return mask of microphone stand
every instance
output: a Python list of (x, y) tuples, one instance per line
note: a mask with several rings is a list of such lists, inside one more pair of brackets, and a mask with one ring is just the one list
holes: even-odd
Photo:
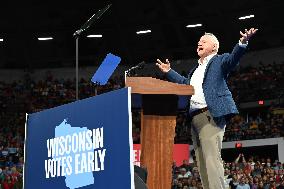
[(126, 79), (127, 75), (129, 78), (131, 74), (131, 70), (132, 71), (136, 69), (143, 69), (146, 63), (144, 62), (146, 61), (143, 61), (141, 62), (137, 65), (132, 67), (124, 72), (124, 76), (125, 82), (126, 84)]
[(78, 60), (79, 50), (79, 38), (84, 31), (85, 31), (97, 20), (109, 9), (112, 4), (108, 4), (108, 5), (101, 10), (100, 10), (96, 13), (89, 19), (85, 22), (83, 26), (73, 34), (73, 37), (75, 37), (76, 43), (76, 102), (79, 98), (79, 64)]

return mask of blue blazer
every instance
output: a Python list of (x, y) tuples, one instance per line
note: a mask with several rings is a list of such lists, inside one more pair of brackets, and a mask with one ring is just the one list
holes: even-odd
[[(238, 111), (227, 84), (227, 79), (229, 74), (238, 64), (241, 57), (245, 52), (246, 48), (245, 46), (240, 46), (238, 43), (233, 50), (231, 54), (227, 53), (220, 55), (216, 55), (211, 58), (206, 68), (203, 82), (202, 87), (203, 85), (203, 90), (208, 109), (212, 116), (216, 118), (221, 117), (225, 117), (234, 114), (238, 113)], [(190, 84), (190, 78), (192, 77), (193, 73), (197, 67), (196, 65), (189, 73), (187, 78), (182, 76), (173, 70), (171, 69), (166, 75), (169, 80), (176, 83), (183, 84)], [(225, 123), (223, 125), (221, 123), (217, 126), (224, 127)]]

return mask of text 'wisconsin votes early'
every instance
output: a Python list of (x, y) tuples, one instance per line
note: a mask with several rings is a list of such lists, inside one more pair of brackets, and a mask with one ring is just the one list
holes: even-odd
[(45, 168), (46, 178), (62, 176), (91, 172), (96, 171), (100, 171), (104, 170), (104, 161), (106, 153), (106, 149), (103, 149), (104, 145), (103, 134), (103, 127), (95, 129), (84, 131), (54, 138), (47, 140), (47, 145), (48, 157), (49, 159), (45, 160)]

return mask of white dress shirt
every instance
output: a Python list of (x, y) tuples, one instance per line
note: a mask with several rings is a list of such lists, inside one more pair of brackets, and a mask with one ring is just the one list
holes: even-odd
[(205, 71), (208, 64), (208, 63), (213, 56), (217, 54), (215, 53), (210, 55), (209, 55), (203, 59), (203, 63), (202, 64), (199, 58), (198, 62), (198, 66), (194, 72), (190, 80), (190, 86), (191, 84), (194, 88), (195, 93), (192, 96), (190, 100), (190, 112), (203, 108), (207, 106), (204, 95), (202, 86), (204, 78)]
[[(207, 106), (204, 95), (202, 86), (204, 78), (205, 71), (209, 61), (210, 61), (213, 56), (217, 54), (218, 53), (213, 53), (215, 54), (208, 55), (208, 56), (204, 58), (203, 62), (202, 64), (199, 58), (198, 62), (198, 66), (194, 72), (191, 78), (190, 83), (194, 88), (195, 93), (192, 96), (190, 100), (190, 108), (189, 112), (192, 112), (198, 109), (199, 109), (203, 108)], [(239, 46), (244, 48), (248, 45), (248, 41), (246, 44), (241, 43), (241, 41), (239, 41)]]

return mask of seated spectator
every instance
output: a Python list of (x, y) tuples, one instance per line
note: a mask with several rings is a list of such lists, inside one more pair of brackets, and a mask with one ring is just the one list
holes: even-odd
[(258, 129), (258, 125), (256, 121), (252, 121), (250, 124), (250, 129)]
[(283, 178), (279, 186), (276, 187), (276, 189), (284, 189), (284, 180)]
[(177, 166), (175, 161), (173, 161), (172, 168), (172, 174), (173, 178), (177, 178), (175, 177), (179, 172), (179, 167)]
[(200, 178), (199, 172), (197, 167), (193, 167), (192, 170), (192, 176), (195, 178)]
[(10, 167), (5, 167), (5, 170), (4, 168), (3, 172), (6, 177), (11, 175), (11, 172)]
[(6, 176), (3, 182), (2, 183), (2, 189), (13, 189), (15, 183), (11, 180), (10, 176)]
[(24, 158), (22, 157), (20, 157), (18, 162), (16, 164), (16, 168), (19, 170), (23, 170), (24, 160)]
[(179, 170), (180, 174), (178, 174), (177, 179), (184, 178), (188, 178), (193, 175), (191, 173), (190, 171), (186, 171), (186, 169), (184, 168), (180, 168)]
[(258, 177), (254, 177), (251, 184), (250, 183), (251, 189), (258, 189), (259, 181)]
[(15, 166), (11, 168), (11, 176), (10, 174), (12, 182), (14, 182), (14, 183), (18, 181), (18, 179), (20, 176), (20, 174), (17, 170)]
[(15, 166), (14, 165), (13, 158), (14, 157), (10, 156), (8, 157), (8, 161), (6, 161), (6, 165), (4, 166), (9, 167)]
[(172, 189), (178, 189), (182, 188), (182, 183), (180, 182), (176, 179), (174, 179), (172, 183)]
[(191, 167), (188, 162), (188, 160), (183, 160), (182, 166), (181, 164), (179, 167), (180, 168), (185, 168), (187, 172), (188, 171), (192, 171), (191, 168)]
[(5, 176), (1, 168), (0, 169), (0, 184), (4, 181), (5, 177)]
[(258, 184), (258, 188), (256, 189), (265, 189), (265, 187), (263, 181), (260, 180)]
[(196, 183), (198, 183), (196, 179), (192, 179), (190, 186), (189, 184), (189, 189), (198, 189), (197, 186), (198, 184)]
[(246, 182), (245, 183), (246, 179), (247, 178), (243, 177), (240, 179), (240, 183), (237, 185), (236, 189), (250, 189), (250, 187)]

